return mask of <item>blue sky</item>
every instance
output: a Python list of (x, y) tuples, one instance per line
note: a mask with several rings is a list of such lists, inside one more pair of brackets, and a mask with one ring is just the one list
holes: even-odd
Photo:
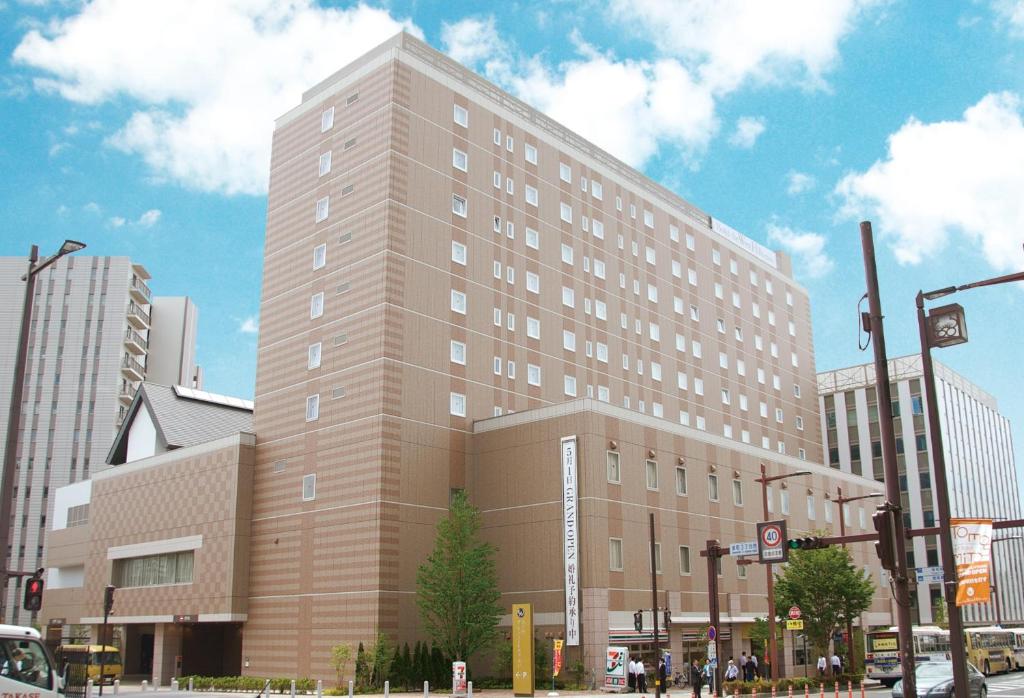
[[(0, 0), (0, 115), (0, 162), (6, 175), (0, 183), (0, 255), (24, 254), (32, 241), (54, 250), (66, 236), (87, 241), (91, 253), (130, 256), (148, 266), (158, 295), (190, 295), (200, 307), (199, 356), (211, 391), (250, 397), (253, 391), (269, 145), (273, 119), (298, 102), (302, 91), (403, 27), (412, 31), (754, 239), (794, 254), (798, 280), (811, 291), (818, 370), (870, 361), (857, 347), (857, 302), (865, 287), (857, 222), (874, 221), (890, 356), (917, 350), (913, 297), (918, 291), (1024, 270), (1024, 0), (916, 1), (858, 0), (779, 2), (628, 0), (568, 2), (321, 4), (308, 0), (175, 1), (137, 0)], [(1013, 421), (1018, 454), (1024, 443), (1024, 380), (1014, 368), (1024, 307), (1022, 289), (1006, 286), (963, 293), (955, 299), (967, 307), (971, 343), (936, 353), (937, 357), (998, 397), (1002, 412)]]

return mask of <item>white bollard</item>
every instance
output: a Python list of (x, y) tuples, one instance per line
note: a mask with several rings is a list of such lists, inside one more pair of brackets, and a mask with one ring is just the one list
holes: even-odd
[(354, 682), (353, 680), (349, 680), (348, 685), (348, 696), (349, 698), (353, 698), (354, 688)]
[(296, 694), (296, 682), (293, 678), (290, 683), (290, 694), (291, 698), (295, 698)]
[(143, 692), (147, 691), (149, 683), (146, 679), (141, 682), (140, 690)]
[(115, 679), (113, 683), (113, 693), (114, 695), (118, 695), (119, 691), (120, 683), (119, 679)]
[(190, 693), (193, 692), (194, 688), (194, 677), (189, 677), (188, 684), (188, 690)]
[(322, 680), (318, 679), (316, 685), (316, 694), (317, 698), (322, 698), (323, 689), (323, 685)]
[(177, 678), (172, 678), (171, 683), (170, 689), (173, 693), (178, 691), (178, 682)]
[(467, 686), (467, 698), (473, 698), (473, 683), (472, 681), (468, 681)]
[(92, 698), (93, 692), (93, 681), (90, 679), (88, 679), (86, 685), (85, 694), (85, 698)]
[(423, 686), (423, 698), (429, 698), (429, 681), (424, 681)]
[(387, 679), (384, 683), (384, 696), (385, 698), (389, 698), (390, 688), (389, 683), (390, 683)]

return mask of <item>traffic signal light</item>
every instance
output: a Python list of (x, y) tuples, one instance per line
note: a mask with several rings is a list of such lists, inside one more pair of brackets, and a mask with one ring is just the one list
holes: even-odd
[(23, 603), (23, 608), (28, 611), (35, 612), (40, 610), (42, 605), (42, 597), (44, 586), (43, 580), (37, 576), (32, 576), (27, 581), (25, 588)]
[(895, 512), (886, 504), (879, 507), (872, 516), (873, 525), (879, 536), (879, 540), (875, 544), (876, 552), (883, 568), (891, 572), (896, 571), (895, 538), (895, 522), (894, 518)]
[(789, 550), (813, 550), (826, 548), (830, 545), (820, 537), (802, 537), (804, 538), (788, 539), (787, 546)]
[(114, 601), (114, 594), (116, 587), (112, 585), (106, 585), (104, 593), (104, 614), (105, 616), (109, 615), (112, 609)]
[(634, 627), (637, 632), (642, 632), (643, 628), (643, 615), (641, 609), (635, 612), (633, 617), (634, 621)]

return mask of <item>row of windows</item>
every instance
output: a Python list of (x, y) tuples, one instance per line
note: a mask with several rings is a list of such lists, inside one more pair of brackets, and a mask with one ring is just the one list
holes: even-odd
[[(624, 572), (623, 540), (619, 538), (609, 538), (609, 571)], [(692, 575), (690, 547), (681, 544), (678, 548), (679, 574), (683, 576)], [(662, 566), (661, 543), (654, 543), (654, 573), (662, 574)], [(747, 579), (746, 565), (736, 565), (738, 579)], [(717, 571), (718, 576), (722, 575), (721, 558), (716, 558)]]

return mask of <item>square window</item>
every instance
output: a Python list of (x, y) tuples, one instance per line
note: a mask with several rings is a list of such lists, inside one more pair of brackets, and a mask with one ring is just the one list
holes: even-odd
[(566, 287), (562, 287), (562, 304), (568, 307), (574, 308), (574, 290)]
[(452, 196), (452, 210), (454, 214), (464, 218), (467, 216), (468, 208), (466, 199), (454, 194)]
[(466, 314), (466, 295), (463, 293), (453, 289), (451, 292), (451, 302), (450, 306), (452, 311), (464, 315)]
[(570, 265), (574, 265), (574, 253), (573, 248), (569, 245), (563, 243), (561, 246), (561, 256), (562, 262)]
[(596, 220), (592, 220), (592, 232), (595, 238), (604, 239), (604, 231), (603, 222)]
[(539, 196), (538, 191), (536, 188), (526, 184), (525, 191), (525, 199), (527, 203), (535, 207), (539, 206)]
[(302, 501), (311, 501), (315, 499), (316, 473), (312, 474), (303, 475), (302, 484)]
[(573, 219), (572, 213), (572, 209), (570, 205), (565, 203), (560, 203), (560, 217), (562, 221), (566, 222), (571, 224)]
[(322, 244), (315, 247), (313, 251), (313, 269), (316, 270), (324, 267), (326, 263), (326, 255), (327, 249), (326, 244)]
[(335, 110), (333, 106), (327, 109), (322, 113), (321, 124), (321, 133), (325, 132), (331, 129), (334, 123), (334, 114)]
[(321, 364), (321, 352), (322, 344), (318, 342), (308, 346), (308, 357), (307, 368), (310, 369), (318, 368)]
[(607, 307), (606, 303), (600, 300), (595, 299), (595, 314), (598, 319), (607, 321)]
[(316, 202), (315, 221), (319, 223), (327, 219), (329, 212), (329, 197), (323, 197)]
[(527, 247), (534, 249), (539, 249), (539, 235), (537, 231), (527, 227), (525, 234), (525, 239)]
[(452, 165), (457, 169), (465, 172), (468, 168), (468, 155), (464, 152), (458, 149), (453, 148)]
[(643, 212), (643, 218), (645, 226), (650, 228), (654, 228), (654, 216), (653, 212), (645, 209)]
[(540, 323), (538, 319), (530, 317), (527, 317), (527, 336), (534, 339), (539, 339), (540, 331)]
[(452, 252), (451, 257), (452, 261), (463, 266), (465, 266), (467, 262), (467, 250), (466, 246), (453, 240), (452, 243)]
[(320, 317), (323, 315), (324, 305), (324, 296), (323, 291), (319, 293), (315, 294), (311, 297), (310, 308), (310, 319), (315, 319)]
[(576, 378), (574, 376), (564, 375), (564, 393), (566, 396), (575, 397), (577, 394)]
[(466, 365), (466, 344), (455, 340), (451, 340), (450, 345), (450, 354), (451, 362), (462, 365)]
[(330, 150), (321, 154), (319, 158), (319, 176), (323, 176), (329, 173), (331, 169), (331, 164), (332, 154)]
[(607, 403), (610, 401), (610, 394), (608, 386), (598, 386), (597, 396), (598, 400)]
[(538, 365), (528, 364), (527, 383), (536, 387), (541, 385), (541, 369)]
[(656, 323), (649, 323), (649, 336), (652, 341), (660, 341), (660, 326)]
[(603, 187), (601, 183), (596, 181), (591, 181), (591, 192), (594, 197), (599, 200), (602, 200), (603, 196)]
[(571, 182), (571, 170), (570, 166), (564, 163), (560, 163), (559, 168), (560, 179), (565, 182)]
[(308, 422), (317, 420), (319, 416), (319, 394), (316, 395), (308, 396), (306, 406), (306, 421)]
[(457, 124), (464, 127), (468, 127), (468, 109), (456, 104), (453, 108), (453, 121)]
[(525, 156), (525, 160), (530, 163), (536, 165), (537, 161), (538, 152), (535, 146), (528, 143), (524, 144)]
[(465, 395), (452, 392), (450, 395), (450, 414), (454, 416), (465, 417), (466, 415), (466, 400)]

